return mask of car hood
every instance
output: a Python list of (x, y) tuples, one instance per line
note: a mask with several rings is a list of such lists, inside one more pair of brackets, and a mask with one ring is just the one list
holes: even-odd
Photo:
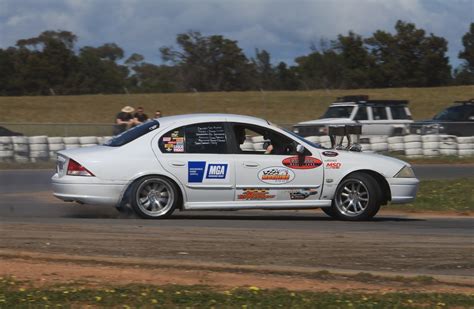
[(297, 125), (316, 125), (335, 124), (341, 124), (354, 123), (354, 121), (349, 118), (321, 118), (323, 119), (312, 120), (298, 123)]

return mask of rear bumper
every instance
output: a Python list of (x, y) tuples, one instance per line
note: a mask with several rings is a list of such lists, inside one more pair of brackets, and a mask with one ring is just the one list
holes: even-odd
[(121, 197), (127, 184), (121, 183), (102, 182), (96, 179), (98, 178), (75, 176), (63, 176), (60, 179), (56, 173), (52, 178), (52, 187), (54, 196), (64, 201), (73, 201), (85, 204), (110, 205), (117, 205), (120, 201)]
[(391, 202), (394, 204), (398, 204), (409, 203), (415, 200), (416, 195), (420, 181), (416, 178), (388, 178), (387, 180), (390, 187), (392, 197)]

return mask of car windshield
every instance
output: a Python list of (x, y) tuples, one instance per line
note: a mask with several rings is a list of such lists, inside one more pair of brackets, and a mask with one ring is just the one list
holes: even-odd
[(350, 116), (354, 108), (354, 106), (333, 106), (328, 108), (328, 109), (325, 113), (321, 118), (321, 119), (326, 118), (350, 118)]
[(460, 121), (464, 119), (465, 119), (466, 115), (469, 115), (469, 110), (470, 112), (469, 106), (455, 106), (446, 109), (442, 111), (433, 118), (434, 120), (449, 121)]
[(159, 122), (156, 120), (150, 120), (146, 122), (132, 128), (120, 134), (115, 136), (111, 139), (104, 143), (105, 146), (118, 147), (126, 144), (152, 131), (159, 128)]

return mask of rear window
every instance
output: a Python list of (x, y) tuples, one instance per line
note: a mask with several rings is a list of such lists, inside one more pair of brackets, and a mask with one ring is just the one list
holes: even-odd
[(150, 132), (159, 128), (159, 122), (156, 120), (151, 120), (141, 124), (113, 137), (113, 138), (108, 141), (104, 143), (105, 146), (118, 147), (126, 144)]

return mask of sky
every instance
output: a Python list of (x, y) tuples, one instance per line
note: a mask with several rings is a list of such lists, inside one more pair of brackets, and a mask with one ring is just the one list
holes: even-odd
[(455, 67), (461, 63), (457, 56), (462, 47), (461, 38), (468, 30), (470, 23), (474, 21), (474, 0), (287, 0), (0, 0), (0, 48), (14, 46), (17, 40), (36, 36), (44, 30), (69, 30), (79, 37), (78, 46), (98, 46), (112, 41), (124, 49), (126, 57), (135, 52), (144, 55), (147, 62), (161, 63), (159, 48), (163, 46), (175, 46), (176, 35), (190, 30), (199, 31), (204, 35), (218, 34), (237, 41), (248, 57), (255, 57), (255, 48), (269, 50), (274, 64), (283, 61), (293, 65), (295, 57), (308, 54), (312, 43), (318, 44), (321, 39), (332, 40), (339, 34), (346, 34), (350, 30), (366, 38), (379, 29), (393, 33), (396, 20), (415, 23), (417, 27), (447, 39), (450, 62)]

